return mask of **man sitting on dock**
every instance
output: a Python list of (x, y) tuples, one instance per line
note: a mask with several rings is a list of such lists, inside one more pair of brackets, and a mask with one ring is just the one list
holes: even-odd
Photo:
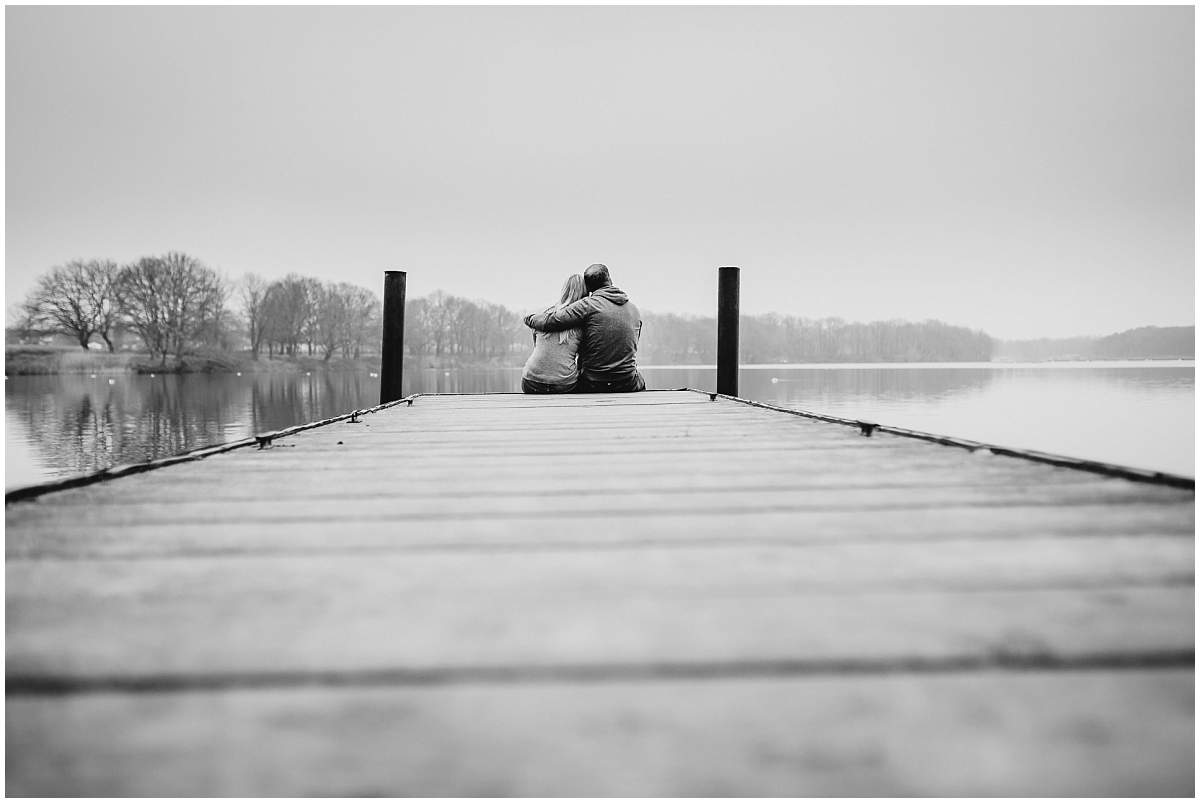
[(636, 352), (642, 324), (639, 311), (623, 291), (612, 285), (608, 269), (604, 264), (592, 264), (584, 272), (585, 287), (589, 295), (559, 310), (528, 315), (523, 319), (526, 325), (539, 331), (553, 332), (580, 327), (582, 334), (579, 348), (580, 376), (575, 392), (591, 393), (604, 392), (633, 392), (645, 390), (645, 383), (636, 366)]

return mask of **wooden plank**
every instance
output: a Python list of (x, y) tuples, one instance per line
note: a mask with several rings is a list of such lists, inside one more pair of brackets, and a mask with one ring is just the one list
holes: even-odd
[[(298, 449), (284, 445), (271, 448), (269, 457), (255, 449), (213, 456), (198, 461), (169, 466), (161, 476), (202, 478), (206, 469), (213, 472), (274, 474), (280, 478), (301, 473), (329, 475), (330, 471), (361, 475), (346, 480), (371, 480), (371, 473), (384, 472), (398, 484), (432, 470), (477, 472), (525, 468), (547, 477), (587, 471), (600, 476), (602, 469), (621, 469), (624, 475), (662, 474), (669, 477), (704, 475), (720, 476), (746, 470), (773, 470), (780, 477), (799, 472), (819, 476), (822, 464), (830, 474), (847, 474), (857, 467), (885, 475), (889, 463), (894, 462), (898, 468), (917, 467), (934, 468), (938, 463), (904, 451), (889, 454), (843, 449), (781, 450), (764, 458), (726, 448), (685, 451), (645, 449), (589, 454), (566, 446), (558, 452), (516, 453), (506, 450), (463, 450), (427, 451), (383, 448), (374, 453), (356, 453), (338, 448), (325, 452)], [(1019, 462), (1011, 458), (979, 459), (979, 463), (1008, 463)], [(1097, 475), (1086, 472), (1074, 472), (1080, 479), (1094, 479)], [(1026, 481), (1037, 479), (1038, 473), (1026, 476)], [(1156, 487), (1141, 482), (1138, 487)]]
[[(821, 432), (836, 431), (841, 434), (826, 443), (807, 431), (783, 442), (773, 438), (770, 452), (756, 452), (757, 442), (731, 434), (728, 440), (682, 436), (665, 446), (660, 440), (637, 437), (610, 439), (601, 447), (585, 451), (554, 443), (496, 443), (484, 449), (485, 443), (466, 440), (455, 449), (429, 442), (414, 450), (419, 441), (390, 441), (363, 434), (363, 426), (343, 425), (349, 432), (334, 433), (336, 427), (310, 431), (281, 442), (283, 447), (262, 452), (246, 451), (222, 457), (221, 465), (232, 471), (245, 466), (269, 467), (279, 472), (313, 471), (328, 464), (363, 474), (405, 469), (407, 474), (491, 462), (496, 470), (522, 470), (522, 462), (539, 464), (552, 461), (566, 470), (600, 466), (606, 460), (626, 460), (627, 465), (670, 462), (707, 465), (712, 471), (728, 473), (748, 465), (762, 464), (766, 458), (782, 471), (825, 466), (875, 465), (877, 469), (895, 461), (944, 458), (946, 466), (963, 466), (968, 456), (964, 451), (892, 436), (867, 439), (849, 434), (841, 427), (806, 422)], [(1034, 472), (1035, 464), (1015, 460), (1005, 461), (1025, 465), (1032, 478), (1048, 476)], [(756, 409), (757, 415), (789, 420), (800, 420)], [(439, 433), (412, 433), (401, 438), (442, 437)], [(973, 458), (981, 463), (998, 462), (1000, 458)], [(837, 454), (820, 451), (832, 447), (839, 449)], [(398, 451), (404, 455), (401, 461), (392, 456)], [(815, 449), (821, 454), (804, 454)]]
[[(185, 466), (181, 466), (122, 479), (120, 487), (96, 486), (55, 495), (55, 505), (118, 503), (187, 492), (194, 498), (224, 493), (263, 493), (258, 487), (248, 489), (246, 483), (273, 482), (272, 495), (323, 489), (327, 492), (350, 492), (360, 488), (383, 489), (390, 495), (433, 484), (446, 488), (491, 483), (502, 489), (524, 484), (566, 488), (605, 487), (615, 492), (692, 484), (698, 487), (737, 487), (742, 481), (760, 484), (768, 477), (775, 485), (868, 486), (1002, 484), (1017, 486), (1096, 482), (1099, 475), (1004, 457), (983, 457), (922, 442), (916, 448), (878, 453), (871, 450), (785, 451), (766, 461), (752, 452), (691, 453), (685, 462), (658, 451), (627, 460), (623, 454), (595, 455), (573, 449), (548, 460), (518, 456), (505, 451), (473, 450), (470, 461), (429, 449), (415, 451), (369, 447), (367, 454), (352, 454), (353, 446), (316, 455), (311, 451), (288, 448), (232, 453)], [(1158, 497), (1186, 500), (1195, 497), (1183, 491), (1111, 479), (1113, 488), (1136, 488)], [(287, 483), (277, 481), (281, 472), (287, 474)]]
[[(440, 554), (396, 556), (357, 555), (353, 550), (321, 557), (322, 571), (358, 571), (360, 559), (383, 561), (410, 590), (415, 582), (432, 592), (466, 582), (472, 595), (485, 588), (501, 593), (511, 585), (557, 595), (576, 593), (673, 593), (678, 591), (726, 593), (743, 587), (750, 598), (770, 592), (790, 591), (798, 594), (960, 588), (969, 592), (1000, 589), (1119, 585), (1160, 581), (1176, 584), (1191, 581), (1194, 542), (1189, 537), (1142, 535), (1132, 536), (1094, 536), (1084, 539), (1037, 537), (980, 540), (888, 542), (813, 541), (801, 551), (767, 543), (741, 543), (738, 563), (729, 564), (729, 547), (683, 542), (679, 545), (644, 543), (618, 550), (574, 549), (566, 556), (551, 550), (445, 550)], [(147, 556), (139, 568), (118, 568), (123, 561), (40, 560), (35, 567), (15, 568), (15, 599), (20, 599), (26, 571), (75, 573), (135, 571), (150, 573), (178, 563), (168, 553), (166, 562)], [(231, 571), (261, 571), (262, 564), (249, 552), (243, 565), (219, 556), (184, 555), (206, 575), (228, 565)], [(298, 553), (285, 560), (313, 560)], [(442, 572), (465, 580), (441, 580)], [(286, 565), (282, 555), (267, 565)], [(327, 533), (326, 539), (336, 545), (340, 538)]]
[(638, 465), (626, 471), (591, 474), (580, 470), (555, 475), (553, 471), (499, 473), (473, 462), (465, 467), (423, 468), (398, 482), (395, 477), (373, 472), (365, 476), (337, 477), (338, 469), (325, 465), (314, 471), (295, 471), (281, 484), (275, 470), (266, 466), (193, 473), (184, 485), (164, 472), (148, 473), (132, 481), (139, 486), (119, 495), (99, 485), (54, 497), (55, 508), (140, 505), (150, 498), (159, 503), (193, 501), (199, 497), (214, 503), (261, 498), (268, 486), (274, 499), (281, 501), (327, 497), (351, 499), (385, 496), (501, 496), (516, 493), (533, 494), (542, 479), (553, 479), (545, 494), (591, 496), (652, 491), (664, 495), (690, 490), (721, 491), (775, 491), (831, 489), (875, 489), (890, 490), (931, 485), (943, 488), (990, 487), (1002, 480), (1014, 487), (1095, 484), (1096, 475), (1062, 469), (1030, 476), (1018, 466), (990, 466), (971, 473), (934, 464), (904, 462), (886, 469), (872, 463), (860, 469), (838, 466), (821, 471), (815, 463), (809, 470), (783, 474), (776, 468), (753, 464), (734, 472), (672, 471), (664, 478), (662, 467)]
[(286, 667), (348, 668), (662, 661), (787, 660), (984, 656), (1011, 650), (1060, 655), (1188, 650), (1193, 643), (1191, 544), (1176, 538), (962, 544), (931, 550), (920, 544), (814, 548), (798, 553), (763, 547), (745, 551), (734, 561), (726, 549), (642, 549), (637, 552), (429, 553), (273, 556), (269, 559), (200, 557), (177, 560), (43, 561), (7, 564), (7, 662), (9, 674), (265, 671)]
[[(711, 395), (708, 391), (685, 391), (673, 388), (654, 388), (640, 393), (546, 394), (526, 394), (518, 392), (460, 393), (421, 393), (413, 395), (413, 404), (422, 406), (441, 405), (447, 407), (459, 406), (465, 403), (475, 403), (502, 406), (508, 405), (591, 406), (606, 404), (639, 405), (654, 405), (666, 403), (709, 403)], [(720, 404), (727, 400), (719, 399), (714, 404)]]
[[(362, 448), (301, 448), (286, 440), (267, 450), (247, 449), (221, 456), (218, 464), (231, 470), (251, 468), (286, 472), (299, 469), (315, 472), (331, 466), (347, 471), (380, 470), (388, 468), (391, 475), (399, 477), (414, 473), (413, 468), (458, 467), (469, 470), (476, 461), (485, 461), (494, 467), (509, 465), (532, 465), (549, 471), (557, 468), (583, 470), (590, 466), (616, 464), (630, 471), (673, 466), (676, 472), (706, 470), (715, 473), (731, 473), (729, 466), (772, 466), (782, 473), (794, 467), (815, 467), (819, 462), (832, 469), (844, 463), (883, 467), (891, 461), (921, 461), (934, 465), (937, 456), (915, 450), (909, 445), (871, 447), (862, 439), (842, 444), (772, 449), (767, 456), (753, 450), (732, 448), (736, 441), (690, 445), (687, 449), (633, 448), (634, 444), (592, 451), (572, 442), (550, 446), (507, 447), (490, 449), (464, 447), (431, 449), (410, 448), (403, 442), (375, 441)], [(1028, 465), (1037, 465), (1011, 458), (979, 457), (976, 462), (1018, 462)], [(951, 450), (931, 444), (921, 444), (917, 448)], [(215, 457), (193, 464), (199, 466), (214, 464)]]
[(977, 496), (1003, 483), (1004, 495), (1026, 494), (1031, 500), (1059, 498), (1063, 504), (1083, 504), (1078, 497), (1092, 495), (1105, 499), (1177, 507), (1186, 517), (1190, 499), (1140, 484), (1113, 485), (1090, 474), (1068, 471), (1031, 478), (1004, 470), (977, 474), (938, 469), (895, 471), (812, 470), (784, 475), (753, 466), (725, 475), (699, 471), (655, 471), (653, 466), (627, 472), (548, 471), (544, 468), (499, 471), (477, 462), (458, 471), (451, 467), (426, 468), (402, 478), (376, 471), (366, 476), (349, 476), (327, 466), (315, 471), (297, 471), (283, 483), (275, 473), (262, 471), (190, 473), (183, 483), (160, 472), (122, 480), (121, 493), (113, 493), (104, 484), (57, 494), (51, 501), (9, 508), (7, 519), (12, 524), (46, 522), (85, 510), (196, 502), (199, 498), (220, 506), (227, 502), (252, 502), (268, 495), (279, 502), (341, 500), (347, 503), (382, 498), (404, 499), (518, 497), (558, 497), (575, 499), (580, 507), (595, 503), (593, 497), (622, 498), (626, 495), (656, 494), (667, 504), (672, 497), (689, 494), (765, 494), (797, 499), (826, 499), (830, 505), (846, 494), (878, 491), (880, 501), (910, 490), (915, 494), (899, 501), (909, 509), (918, 498), (944, 496), (947, 507), (973, 493)]
[(209, 522), (173, 523), (169, 526), (136, 521), (106, 526), (69, 517), (43, 518), (6, 532), (7, 560), (33, 559), (308, 553), (368, 551), (554, 551), (636, 549), (645, 547), (704, 546), (733, 552), (765, 546), (802, 550), (820, 544), (922, 543), (931, 550), (948, 541), (1000, 540), (1006, 542), (1029, 538), (1087, 539), (1098, 536), (1156, 537), (1171, 536), (1193, 542), (1193, 510), (1173, 505), (1098, 505), (1063, 507), (1017, 505), (981, 510), (971, 507), (938, 507), (866, 516), (858, 510), (684, 514), (640, 518), (635, 526), (615, 527), (611, 517), (482, 516), (470, 518), (442, 517), (399, 525), (392, 520), (360, 521), (349, 527), (317, 522), (269, 521), (233, 521), (214, 528)]
[[(151, 499), (139, 505), (99, 506), (89, 511), (89, 523), (94, 526), (149, 524), (168, 526), (192, 521), (216, 524), (257, 521), (316, 522), (339, 523), (346, 528), (370, 520), (405, 522), (444, 518), (527, 516), (561, 518), (596, 516), (619, 519), (705, 513), (744, 514), (767, 511), (780, 512), (856, 510), (861, 511), (902, 511), (951, 506), (1001, 507), (1009, 505), (1054, 506), (1135, 503), (1154, 503), (1182, 507), (1186, 505), (1172, 498), (1155, 498), (1139, 486), (1115, 490), (1106, 479), (1093, 484), (1018, 488), (968, 487), (879, 489), (787, 489), (768, 491), (723, 491), (683, 489), (668, 495), (651, 490), (623, 494), (617, 506), (611, 499), (591, 496), (577, 497), (546, 491), (457, 497), (451, 504), (445, 497), (396, 495), (348, 500), (338, 497), (291, 499), (284, 506), (266, 496), (271, 488), (264, 487), (264, 498), (224, 500), (219, 505), (206, 500), (161, 502)], [(40, 521), (77, 520), (75, 511), (43, 508)]]
[(7, 698), (7, 793), (16, 796), (579, 796), (1192, 796), (1194, 792), (1194, 674), (1187, 670), (1157, 671), (953, 674), (937, 676), (834, 677), (496, 686), (472, 684), (427, 688), (312, 688), (132, 695), (95, 694), (50, 698)]

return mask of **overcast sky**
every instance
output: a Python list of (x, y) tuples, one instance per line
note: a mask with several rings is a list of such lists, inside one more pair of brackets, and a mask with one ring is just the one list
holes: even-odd
[(1192, 7), (458, 7), (262, 8), (10, 7), (6, 8), (6, 302), (18, 301), (45, 269), (76, 257), (136, 258), (169, 250), (185, 250), (234, 278), (252, 270), (270, 278), (293, 272), (353, 282), (381, 292), (383, 269), (406, 269), (410, 296), (440, 289), (525, 310), (555, 301), (562, 278), (600, 260), (645, 311), (715, 314), (717, 265), (742, 266), (742, 310), (861, 320), (937, 318), (1007, 338), (1106, 333), (1145, 324), (1194, 323), (1194, 31)]

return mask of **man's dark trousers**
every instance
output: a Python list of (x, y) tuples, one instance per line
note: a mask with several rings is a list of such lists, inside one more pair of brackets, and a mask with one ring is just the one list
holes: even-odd
[(607, 381), (591, 380), (581, 375), (575, 388), (574, 393), (606, 393), (637, 392), (645, 389), (645, 382), (638, 371), (627, 378), (613, 381)]

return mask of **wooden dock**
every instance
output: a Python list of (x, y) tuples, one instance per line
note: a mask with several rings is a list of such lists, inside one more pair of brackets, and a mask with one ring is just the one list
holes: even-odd
[(1174, 795), (1194, 794), (1194, 491), (1062, 467), (801, 417), (688, 390), (618, 396), (426, 396), (240, 449), (7, 504), (7, 795), (695, 796)]

